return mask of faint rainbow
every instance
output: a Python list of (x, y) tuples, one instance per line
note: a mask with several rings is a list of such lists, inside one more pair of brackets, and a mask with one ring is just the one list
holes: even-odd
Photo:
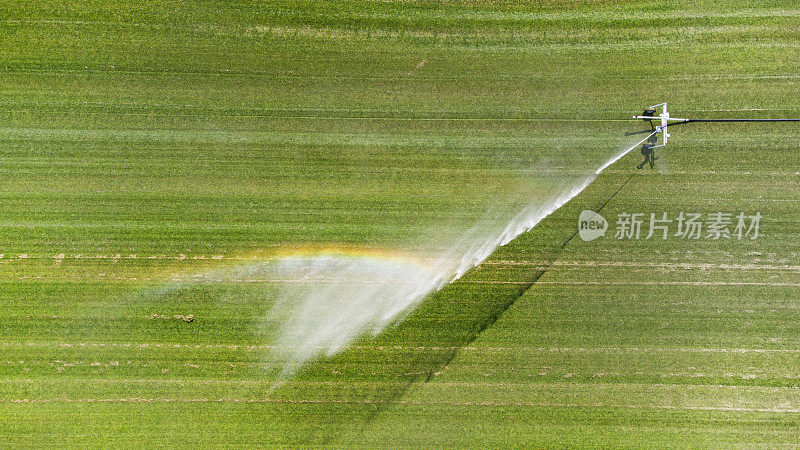
[(434, 267), (434, 258), (426, 258), (416, 254), (394, 248), (330, 244), (302, 244), (293, 246), (284, 245), (273, 249), (252, 251), (240, 258), (246, 260), (261, 261), (282, 260), (292, 258), (334, 257), (356, 259), (368, 259), (397, 262), (421, 267), (430, 270)]

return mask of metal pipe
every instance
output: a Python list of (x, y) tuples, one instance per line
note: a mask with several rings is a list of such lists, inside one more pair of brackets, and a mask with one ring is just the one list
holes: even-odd
[(681, 124), (692, 123), (694, 122), (699, 123), (708, 123), (731, 122), (800, 122), (800, 119), (796, 118), (784, 119), (754, 119), (749, 119), (688, 119), (668, 125), (671, 126), (676, 126)]

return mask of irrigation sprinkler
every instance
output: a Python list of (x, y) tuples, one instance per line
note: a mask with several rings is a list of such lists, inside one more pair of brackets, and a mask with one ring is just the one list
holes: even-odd
[(679, 118), (671, 117), (667, 108), (667, 101), (659, 104), (647, 107), (641, 115), (633, 116), (634, 119), (640, 119), (648, 122), (652, 126), (650, 130), (628, 133), (626, 135), (649, 133), (655, 136), (661, 133), (661, 144), (650, 144), (650, 149), (666, 146), (670, 135), (667, 127), (690, 123), (729, 122), (800, 122), (799, 118), (766, 118), (762, 119), (748, 118), (722, 119), (701, 119)]

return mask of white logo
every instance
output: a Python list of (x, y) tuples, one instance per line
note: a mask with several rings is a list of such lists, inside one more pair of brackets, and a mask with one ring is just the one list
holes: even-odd
[(597, 213), (591, 210), (584, 210), (579, 214), (578, 227), (579, 235), (583, 241), (591, 241), (599, 237), (604, 236), (608, 228), (608, 223), (604, 217)]

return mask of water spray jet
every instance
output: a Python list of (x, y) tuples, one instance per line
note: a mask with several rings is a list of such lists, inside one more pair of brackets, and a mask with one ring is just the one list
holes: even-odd
[(285, 285), (274, 314), (284, 316), (277, 334), (278, 356), (284, 367), (277, 384), (282, 383), (307, 362), (319, 356), (329, 357), (336, 354), (363, 335), (376, 335), (408, 314), (430, 294), (459, 279), (490, 256), (495, 250), (531, 229), (582, 192), (607, 168), (657, 133), (653, 129), (644, 139), (619, 151), (595, 169), (573, 179), (560, 179), (537, 198), (524, 205), (506, 220), (474, 225), (460, 236), (451, 241), (450, 246), (433, 255), (429, 267), (415, 267), (395, 261), (378, 260), (374, 258), (351, 258), (346, 255), (320, 255), (303, 258), (289, 258), (280, 260), (274, 268), (283, 278), (297, 278), (315, 280), (345, 280), (341, 283), (327, 282)]

